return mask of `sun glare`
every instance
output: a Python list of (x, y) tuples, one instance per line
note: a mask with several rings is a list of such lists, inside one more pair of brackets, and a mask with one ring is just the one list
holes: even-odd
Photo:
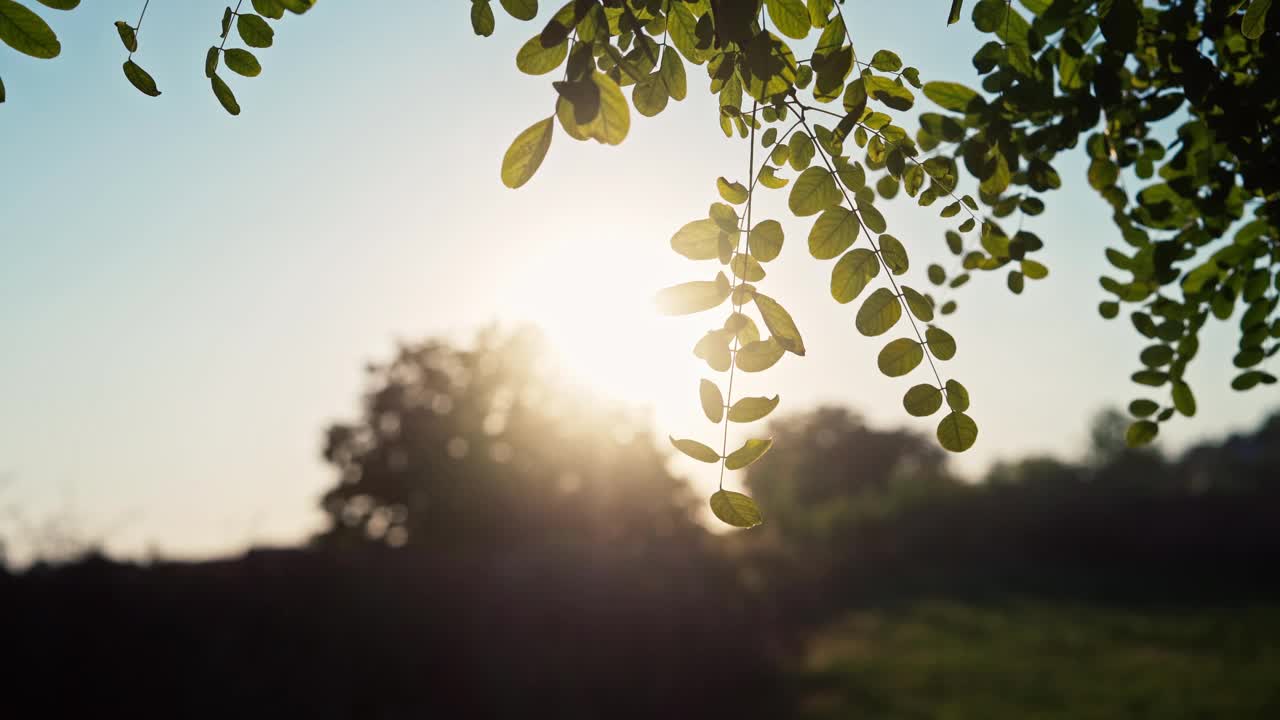
[(581, 264), (580, 251), (564, 245), (541, 255), (542, 268), (524, 275), (537, 281), (519, 284), (508, 307), (513, 320), (535, 324), (542, 329), (570, 382), (614, 400), (654, 409), (679, 392), (681, 382), (687, 384), (692, 356), (688, 359), (672, 349), (673, 320), (658, 315), (651, 300), (663, 277), (656, 268), (633, 265), (626, 271), (608, 274), (575, 271)]

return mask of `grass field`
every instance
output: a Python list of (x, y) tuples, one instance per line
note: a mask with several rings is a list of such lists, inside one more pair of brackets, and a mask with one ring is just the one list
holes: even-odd
[(1151, 718), (1160, 720), (1280, 718), (1280, 608), (1243, 607), (1202, 610), (1141, 610), (1013, 602), (1004, 606), (925, 603), (908, 608), (853, 613), (820, 633), (811, 644), (799, 680), (804, 719), (909, 719), (954, 720)]

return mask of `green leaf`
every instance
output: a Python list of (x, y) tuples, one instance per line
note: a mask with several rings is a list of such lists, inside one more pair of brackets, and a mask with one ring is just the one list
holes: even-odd
[(733, 204), (740, 204), (745, 203), (748, 197), (748, 193), (747, 188), (740, 183), (736, 182), (731, 182), (722, 176), (717, 178), (717, 188), (720, 195), (726, 202)]
[(771, 413), (779, 403), (780, 397), (776, 395), (772, 398), (762, 397), (749, 397), (743, 398), (733, 404), (728, 413), (728, 418), (731, 422), (744, 423), (752, 422), (763, 418)]
[(495, 27), (495, 19), (494, 14), (488, 0), (473, 0), (470, 12), (470, 17), (473, 30), (476, 35), (487, 37), (493, 34)]
[(599, 108), (595, 115), (589, 122), (583, 123), (576, 120), (574, 112), (561, 112), (557, 115), (571, 136), (578, 138), (590, 137), (603, 144), (618, 145), (623, 141), (629, 132), (630, 122), (630, 109), (625, 97), (617, 83), (603, 73), (592, 73), (591, 79), (598, 90)]
[(543, 47), (540, 34), (528, 40), (517, 53), (516, 60), (517, 68), (522, 72), (532, 75), (541, 75), (553, 71), (563, 63), (568, 54), (568, 41), (563, 41), (550, 47)]
[(211, 76), (211, 83), (214, 94), (220, 103), (229, 114), (235, 116), (240, 114), (240, 108), (233, 93), (228, 85), (216, 73)]
[(709, 209), (709, 216), (720, 228), (724, 232), (736, 235), (739, 231), (739, 224), (740, 218), (736, 210), (731, 206), (726, 203), (712, 203)]
[(640, 81), (635, 84), (632, 97), (635, 108), (643, 117), (654, 117), (668, 106), (669, 98), (667, 89), (656, 72), (643, 77)]
[(850, 302), (858, 296), (871, 280), (879, 274), (879, 261), (875, 253), (867, 249), (859, 248), (851, 251), (842, 257), (833, 269), (831, 280), (831, 294), (836, 301), (842, 304)]
[(714, 370), (718, 372), (724, 372), (729, 370), (732, 364), (732, 356), (729, 346), (734, 336), (732, 332), (724, 330), (709, 331), (695, 346), (694, 351), (695, 356), (704, 360)]
[(256, 48), (267, 48), (273, 44), (274, 31), (264, 19), (256, 14), (249, 13), (237, 16), (236, 25), (239, 35), (246, 45)]
[(841, 254), (855, 242), (860, 230), (860, 225), (854, 213), (839, 204), (822, 212), (815, 222), (808, 236), (810, 254), (815, 258), (824, 260), (833, 258)]
[(960, 382), (953, 380), (948, 380), (945, 385), (947, 405), (954, 411), (962, 412), (968, 409), (970, 404), (970, 398), (966, 388)]
[(754, 301), (765, 324), (778, 344), (786, 350), (798, 356), (805, 356), (804, 344), (798, 329), (789, 313), (778, 303), (773, 299), (757, 292), (754, 297)]
[(779, 256), (784, 240), (784, 234), (781, 224), (774, 220), (766, 220), (757, 224), (751, 231), (748, 238), (748, 249), (752, 256), (760, 262), (768, 262)]
[(689, 439), (677, 439), (669, 436), (670, 443), (678, 450), (684, 454), (694, 459), (707, 463), (718, 463), (721, 458), (719, 454), (710, 447), (699, 442)]
[(897, 377), (907, 374), (921, 363), (924, 357), (924, 352), (918, 341), (906, 338), (899, 338), (888, 343), (880, 352), (877, 359), (877, 363), (881, 372), (890, 377)]
[(114, 24), (125, 48), (131, 53), (136, 52), (138, 47), (136, 34), (135, 30), (124, 21), (116, 21)]
[(4, 84), (2, 78), (0, 78), (0, 103), (5, 102), (6, 97)]
[(719, 388), (714, 382), (704, 379), (700, 382), (700, 401), (705, 414), (712, 423), (720, 423), (724, 415), (724, 398)]
[(871, 294), (859, 309), (855, 319), (855, 325), (862, 334), (868, 336), (878, 336), (890, 330), (897, 322), (901, 318), (902, 310), (898, 297), (886, 288), (879, 288)]
[(253, 0), (252, 4), (255, 11), (259, 14), (277, 21), (283, 17), (284, 7), (276, 0)]
[(939, 424), (937, 430), (937, 437), (943, 448), (952, 452), (962, 452), (973, 446), (976, 441), (978, 430), (976, 423), (968, 416), (958, 411), (947, 414)]
[(801, 0), (765, 0), (770, 19), (783, 34), (794, 39), (804, 39), (808, 34), (811, 26), (809, 12)]
[(932, 415), (941, 407), (943, 400), (942, 391), (937, 387), (927, 384), (919, 384), (910, 388), (904, 396), (903, 403), (907, 412), (916, 417), (924, 417)]
[(277, 2), (291, 12), (298, 14), (302, 14), (313, 8), (317, 0), (277, 0)]
[(885, 77), (866, 74), (863, 78), (869, 96), (883, 103), (890, 108), (901, 111), (909, 110), (914, 104), (914, 94), (905, 86)]
[(762, 516), (755, 502), (749, 497), (743, 494), (731, 491), (719, 490), (710, 497), (710, 506), (714, 515), (723, 522), (734, 527), (747, 528), (754, 527), (762, 523)]
[(740, 345), (743, 346), (760, 340), (760, 334), (753, 320), (741, 312), (735, 312), (725, 321), (724, 330), (736, 335)]
[(551, 143), (553, 132), (553, 120), (549, 117), (536, 123), (525, 130), (516, 137), (506, 152), (502, 161), (501, 176), (503, 184), (512, 189), (519, 188), (531, 179), (543, 162)]
[(736, 355), (736, 364), (737, 368), (746, 372), (761, 372), (775, 365), (786, 351), (773, 337), (766, 340), (750, 343), (739, 349)]
[(538, 9), (538, 4), (537, 0), (500, 0), (502, 7), (506, 10), (508, 14), (517, 19), (525, 21), (531, 20), (537, 15)]
[(257, 77), (261, 72), (261, 67), (256, 57), (248, 50), (233, 48), (224, 50), (224, 59), (227, 67), (238, 74), (248, 77)]
[(1130, 52), (1136, 49), (1137, 45), (1138, 26), (1141, 22), (1141, 9), (1139, 5), (1139, 0), (1113, 0), (1110, 6), (1110, 10), (1100, 19), (1099, 27), (1108, 44), (1114, 49), (1124, 52)]
[(213, 45), (206, 54), (205, 67), (205, 73), (207, 78), (212, 78), (216, 72), (219, 61), (219, 48)]
[(887, 228), (887, 224), (883, 216), (879, 211), (871, 202), (863, 202), (860, 198), (857, 202), (858, 210), (863, 222), (870, 231), (877, 233), (883, 233)]
[(692, 260), (703, 260), (714, 259), (718, 257), (720, 240), (725, 233), (714, 220), (707, 218), (690, 222), (681, 227), (671, 238), (671, 246), (674, 251)]
[(1127, 445), (1132, 448), (1140, 447), (1149, 444), (1158, 436), (1159, 428), (1155, 422), (1148, 420), (1140, 420), (1131, 424), (1127, 430), (1125, 438)]
[(948, 25), (954, 24), (960, 20), (962, 10), (963, 0), (952, 0), (951, 6), (947, 22)]
[(900, 289), (903, 299), (912, 315), (924, 322), (929, 322), (933, 320), (934, 316), (933, 304), (919, 292), (908, 286), (902, 285)]
[(1138, 399), (1131, 402), (1129, 406), (1130, 413), (1136, 417), (1141, 418), (1147, 417), (1155, 413), (1159, 407), (1157, 403), (1148, 399)]
[(884, 72), (896, 72), (903, 68), (903, 64), (899, 56), (895, 53), (886, 49), (880, 49), (871, 58), (870, 65), (875, 69)]
[(48, 7), (59, 10), (67, 11), (72, 10), (79, 6), (81, 0), (39, 0), (40, 3)]
[(1174, 406), (1178, 412), (1188, 417), (1194, 416), (1197, 408), (1195, 397), (1189, 385), (1183, 381), (1175, 381), (1172, 386), (1172, 398)]
[(929, 326), (925, 332), (925, 338), (930, 350), (937, 359), (945, 361), (954, 357), (956, 352), (956, 344), (954, 338), (947, 332), (937, 327)]
[(732, 289), (728, 279), (723, 272), (719, 272), (715, 281), (698, 281), (688, 282), (661, 290), (655, 298), (660, 313), (667, 315), (681, 315), (701, 312), (716, 307), (727, 299)]
[(732, 259), (730, 266), (731, 272), (737, 277), (748, 282), (757, 282), (761, 280), (766, 276), (766, 272), (758, 261), (752, 256), (745, 254), (736, 254)]
[(234, 15), (232, 9), (229, 7), (225, 7), (223, 15), (220, 22), (221, 24), (221, 38), (226, 39), (230, 30), (232, 20)]
[(659, 70), (659, 74), (671, 98), (678, 101), (685, 99), (687, 92), (687, 81), (684, 66), (678, 52), (668, 46), (663, 51)]
[(795, 180), (788, 200), (791, 211), (798, 216), (807, 216), (816, 214), (838, 204), (841, 199), (841, 193), (829, 171), (821, 167), (809, 167)]
[(767, 187), (771, 189), (778, 189), (787, 185), (789, 180), (779, 177), (775, 174), (776, 169), (768, 165), (763, 165), (759, 174), (759, 182)]
[(1245, 37), (1254, 40), (1260, 38), (1265, 29), (1265, 20), (1272, 0), (1251, 0), (1242, 22), (1242, 32)]
[(756, 461), (768, 451), (773, 443), (772, 439), (750, 439), (740, 448), (729, 454), (725, 459), (725, 467), (729, 470), (737, 470), (747, 467)]
[(18, 52), (40, 59), (48, 59), (60, 55), (61, 46), (54, 31), (36, 14), (23, 5), (11, 0), (0, 0), (0, 40)]
[(141, 92), (149, 96), (156, 97), (162, 93), (158, 90), (155, 82), (151, 75), (131, 60), (127, 60), (123, 65), (123, 71), (128, 80)]
[(880, 236), (880, 248), (881, 256), (889, 270), (896, 275), (903, 275), (909, 269), (909, 260), (904, 246), (892, 235), (885, 234)]
[(964, 85), (952, 82), (935, 82), (925, 83), (923, 90), (926, 97), (942, 108), (958, 112), (966, 112), (970, 107), (982, 103), (977, 93)]

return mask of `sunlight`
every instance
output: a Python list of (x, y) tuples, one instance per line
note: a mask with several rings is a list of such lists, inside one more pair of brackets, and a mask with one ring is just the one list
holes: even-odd
[(610, 399), (653, 409), (669, 404), (689, 382), (691, 358), (672, 350), (671, 342), (679, 323), (657, 314), (651, 300), (663, 274), (641, 253), (630, 259), (627, 270), (608, 274), (576, 271), (582, 267), (581, 247), (568, 242), (542, 249), (536, 267), (526, 268), (523, 277), (511, 284), (510, 319), (517, 322), (529, 322), (541, 327), (570, 382)]

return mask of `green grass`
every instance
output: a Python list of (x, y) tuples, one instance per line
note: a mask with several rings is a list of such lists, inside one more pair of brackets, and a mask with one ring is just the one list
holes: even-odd
[(997, 606), (927, 603), (904, 609), (856, 612), (824, 630), (811, 644), (799, 680), (804, 719), (815, 720), (830, 718), (955, 720), (1151, 718), (1160, 720), (1280, 718), (1280, 607), (1157, 611), (1026, 603)]

